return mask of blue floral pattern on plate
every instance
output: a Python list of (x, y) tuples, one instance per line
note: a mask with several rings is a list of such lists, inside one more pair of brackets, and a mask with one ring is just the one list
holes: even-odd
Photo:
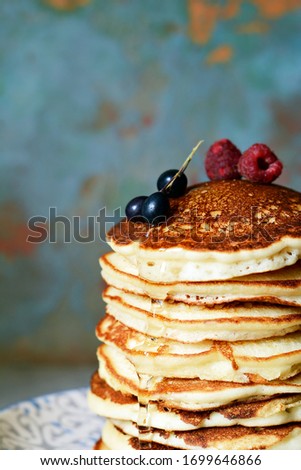
[(104, 420), (90, 411), (87, 402), (87, 389), (83, 388), (55, 393), (23, 401), (0, 412), (0, 450), (36, 449), (45, 450), (86, 450), (91, 449), (100, 436)]

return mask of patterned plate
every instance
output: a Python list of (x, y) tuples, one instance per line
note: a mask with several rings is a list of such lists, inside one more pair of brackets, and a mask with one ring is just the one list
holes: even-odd
[(104, 421), (102, 418), (97, 416), (90, 411), (87, 404), (87, 388), (73, 390), (50, 394), (32, 399), (28, 401), (23, 401), (0, 412), (0, 450), (34, 449), (69, 450), (79, 450), (92, 449), (95, 441), (99, 439)]

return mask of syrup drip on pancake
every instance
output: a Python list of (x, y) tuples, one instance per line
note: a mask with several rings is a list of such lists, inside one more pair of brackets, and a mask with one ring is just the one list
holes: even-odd
[[(141, 402), (141, 397), (138, 391), (138, 416), (137, 420), (138, 436), (139, 449), (142, 450), (141, 443), (145, 444), (145, 440), (147, 444), (151, 445), (152, 437), (152, 428), (149, 423), (150, 421), (150, 417), (149, 402), (145, 403), (147, 404)], [(149, 382), (151, 381), (152, 377), (145, 377), (141, 374), (137, 373), (139, 381), (139, 390), (143, 389), (148, 390), (149, 386)]]
[[(151, 422), (151, 405), (149, 399), (145, 404), (145, 393), (143, 400), (139, 395), (139, 391), (138, 392), (138, 405), (139, 409), (138, 414), (138, 420), (137, 424), (138, 432), (138, 441), (140, 450), (144, 449), (151, 449), (152, 445), (154, 429), (150, 424)], [(138, 389), (147, 391), (152, 388), (152, 384), (155, 379), (153, 376), (149, 375), (147, 376), (138, 372), (137, 371), (137, 375), (139, 380), (139, 385)], [(154, 299), (151, 299), (151, 310), (152, 316), (157, 316), (163, 308), (163, 301)], [(149, 328), (149, 323), (147, 323), (147, 327), (145, 332), (147, 335)]]

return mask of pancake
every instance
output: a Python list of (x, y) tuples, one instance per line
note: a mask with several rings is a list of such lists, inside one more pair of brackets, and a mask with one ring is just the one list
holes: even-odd
[(205, 340), (198, 343), (183, 343), (165, 338), (156, 338), (136, 331), (126, 326), (111, 316), (107, 315), (97, 326), (96, 333), (99, 340), (112, 347), (112, 355), (116, 349), (128, 359), (135, 367), (138, 374), (148, 374), (154, 376), (158, 376), (182, 378), (192, 378), (196, 377), (207, 380), (219, 380), (241, 382), (249, 382), (248, 375), (256, 376), (256, 380), (262, 379), (271, 380), (288, 378), (301, 372), (301, 331), (276, 338), (252, 341), (229, 342)]
[(108, 450), (195, 449), (253, 450), (258, 449), (301, 449), (301, 194), (282, 186), (252, 183), (244, 180), (203, 182), (189, 188), (181, 198), (170, 198), (171, 210), (169, 219), (157, 225), (123, 219), (108, 232), (107, 240), (114, 252), (100, 258), (102, 276), (107, 286), (102, 295), (106, 305), (106, 313), (96, 327), (96, 336), (102, 344), (97, 348), (98, 370), (92, 377), (88, 400), (91, 410), (107, 419), (101, 436), (94, 449)]
[(141, 425), (166, 430), (186, 431), (201, 428), (239, 425), (255, 427), (262, 426), (272, 426), (301, 421), (301, 394), (284, 395), (258, 401), (233, 404), (209, 411), (185, 411), (167, 407), (158, 402), (151, 402), (144, 406), (139, 406), (137, 396), (123, 394), (111, 388), (105, 381), (101, 379), (96, 371), (91, 380), (91, 389), (88, 395), (88, 402), (91, 410), (98, 415), (113, 419), (132, 421)]
[(112, 449), (107, 446), (103, 441), (101, 438), (95, 443), (95, 444), (93, 448), (93, 450), (114, 450), (114, 448)]
[[(157, 448), (158, 445), (168, 449), (195, 450), (207, 449), (232, 450), (261, 450), (265, 449), (276, 450), (298, 450), (301, 446), (301, 423), (294, 423), (281, 426), (253, 428), (248, 428), (240, 426), (201, 429), (186, 432), (180, 431), (169, 432), (152, 429), (149, 436), (152, 440), (148, 446), (146, 434), (142, 440), (149, 449)], [(102, 439), (106, 446), (119, 450), (140, 449), (141, 443), (141, 435), (139, 443), (138, 435), (139, 436), (137, 427), (130, 422), (116, 421), (107, 420), (103, 429)]]
[(237, 402), (256, 401), (282, 394), (292, 394), (301, 393), (301, 374), (286, 380), (270, 382), (262, 379), (257, 382), (242, 383), (234, 382), (201, 380), (197, 378), (192, 379), (157, 377), (142, 374), (138, 375), (134, 365), (118, 350), (103, 344), (98, 350), (99, 367), (98, 372), (100, 377), (112, 388), (125, 394), (138, 396), (141, 404), (146, 404), (150, 401), (159, 402), (165, 406), (185, 410), (209, 410)]
[[(128, 450), (174, 450), (174, 449), (154, 443), (152, 443), (151, 448), (148, 443), (145, 445), (141, 442), (140, 444), (137, 440), (132, 443), (136, 445), (133, 446), (128, 448)], [(111, 441), (112, 448), (108, 447), (108, 445), (100, 438), (96, 443), (94, 447), (94, 450), (115, 450), (117, 444), (112, 443), (112, 439), (108, 439)]]
[(294, 265), (271, 272), (247, 275), (222, 281), (215, 281), (191, 282), (187, 281), (161, 282), (149, 281), (139, 276), (138, 268), (128, 261), (126, 257), (114, 252), (109, 252), (99, 259), (103, 279), (110, 285), (135, 294), (146, 295), (154, 299), (182, 301), (186, 303), (214, 305), (227, 302), (240, 301), (255, 301), (296, 306), (301, 306), (301, 261), (297, 261)]
[(238, 276), (277, 270), (296, 263), (301, 256), (301, 193), (275, 184), (268, 185), (239, 180), (225, 180), (201, 183), (188, 189), (184, 196), (170, 200), (171, 206), (171, 215), (165, 223), (154, 226), (144, 223), (134, 223), (125, 219), (116, 224), (108, 233), (107, 240), (113, 250), (125, 256), (138, 268), (139, 276), (153, 282), (205, 281), (229, 279)]
[(183, 342), (194, 343), (206, 339), (231, 341), (259, 339), (282, 335), (301, 329), (301, 309), (297, 307), (292, 307), (262, 303), (243, 303), (233, 302), (211, 306), (159, 300), (154, 300), (147, 296), (134, 294), (108, 286), (103, 293), (103, 298), (107, 305), (106, 312), (129, 327), (141, 332), (146, 332), (153, 337), (163, 337), (173, 339), (179, 339)]
[(99, 439), (94, 447), (95, 450), (176, 450), (174, 449), (154, 442), (150, 444), (142, 442), (138, 439), (131, 436), (127, 435), (119, 429), (116, 428), (111, 422), (107, 420), (104, 426), (101, 439)]

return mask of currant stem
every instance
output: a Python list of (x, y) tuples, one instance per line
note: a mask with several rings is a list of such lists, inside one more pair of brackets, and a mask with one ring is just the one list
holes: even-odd
[(173, 184), (177, 177), (178, 178), (183, 173), (189, 164), (194, 155), (200, 146), (204, 141), (205, 140), (202, 140), (197, 143), (197, 144), (192, 150), (191, 152), (186, 159), (179, 170), (173, 177), (160, 191), (162, 192), (166, 192)]

